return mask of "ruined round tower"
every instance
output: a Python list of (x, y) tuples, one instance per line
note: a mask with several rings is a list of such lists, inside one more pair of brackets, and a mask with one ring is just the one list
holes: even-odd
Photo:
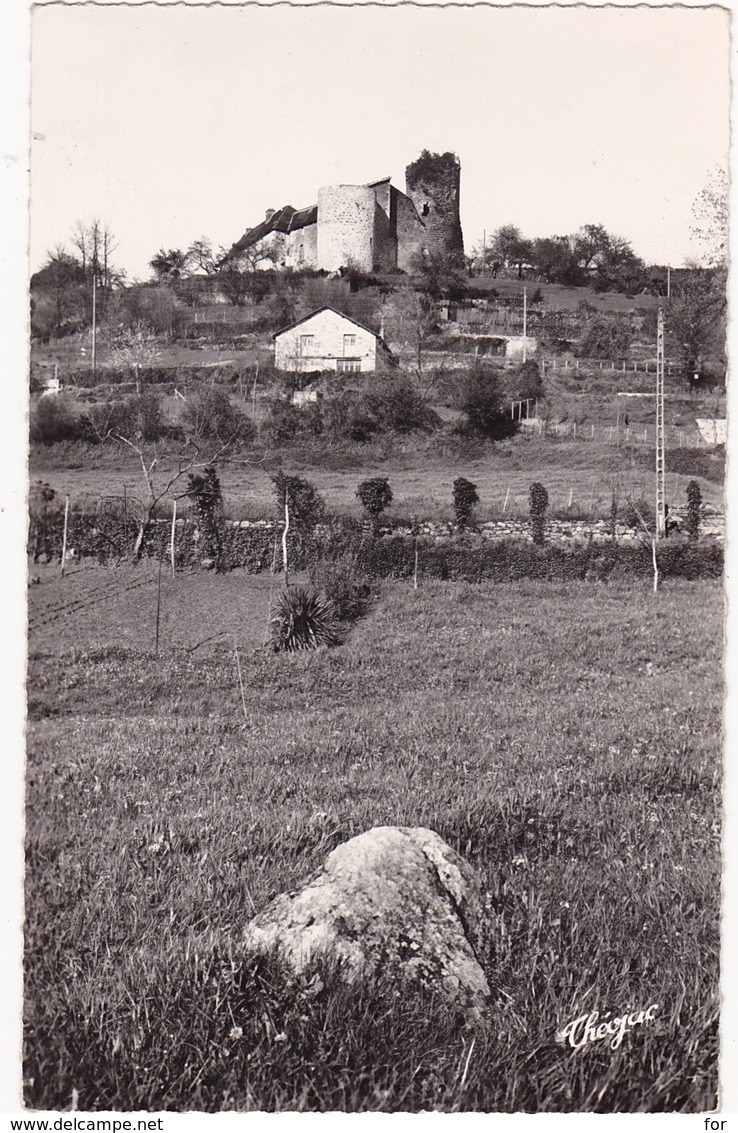
[(457, 156), (450, 152), (437, 154), (424, 150), (418, 159), (406, 167), (406, 193), (412, 200), (425, 227), (424, 245), (431, 254), (442, 254), (447, 253), (462, 256), (464, 250), (459, 208), (460, 194), (460, 162)]

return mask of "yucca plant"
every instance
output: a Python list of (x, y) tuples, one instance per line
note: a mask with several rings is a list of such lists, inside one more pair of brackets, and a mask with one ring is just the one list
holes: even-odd
[(292, 652), (303, 649), (316, 649), (333, 645), (338, 642), (335, 626), (335, 612), (332, 604), (311, 587), (296, 586), (283, 590), (278, 598), (271, 618), (272, 638), (275, 650)]

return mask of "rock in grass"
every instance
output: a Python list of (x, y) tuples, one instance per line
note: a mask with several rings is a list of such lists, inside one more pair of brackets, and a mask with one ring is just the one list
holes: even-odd
[(246, 948), (257, 953), (277, 952), (297, 974), (314, 961), (336, 962), (349, 982), (367, 974), (383, 974), (402, 983), (429, 988), (469, 1014), (480, 1015), (490, 988), (475, 954), (473, 942), (479, 925), (478, 888), (471, 867), (429, 828), (376, 827), (345, 842), (329, 854), (323, 867), (292, 893), (280, 895), (248, 924), (245, 933)]

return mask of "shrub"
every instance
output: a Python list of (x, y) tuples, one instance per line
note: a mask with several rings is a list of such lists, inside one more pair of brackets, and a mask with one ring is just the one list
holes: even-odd
[(215, 561), (216, 570), (222, 570), (222, 541), (221, 537), (222, 515), (222, 494), (219, 480), (214, 466), (207, 466), (201, 474), (189, 474), (186, 494), (192, 503), (202, 542), (202, 549), (208, 557), (212, 557)]
[(270, 444), (279, 445), (293, 441), (297, 438), (308, 438), (321, 435), (324, 430), (324, 422), (321, 407), (316, 403), (309, 403), (299, 408), (287, 400), (276, 399), (269, 403), (269, 409), (262, 427), (262, 435)]
[(30, 440), (46, 445), (64, 441), (83, 439), (85, 435), (83, 421), (77, 417), (69, 405), (57, 396), (48, 395), (40, 398), (31, 416), (30, 429)]
[(691, 480), (687, 487), (687, 520), (686, 527), (688, 536), (690, 541), (694, 542), (698, 541), (700, 528), (702, 499), (699, 483), (695, 480)]
[(517, 429), (517, 422), (513, 421), (503, 404), (503, 396), (497, 371), (489, 367), (475, 366), (468, 371), (460, 389), (458, 406), (465, 415), (467, 428), (490, 439), (499, 439), (512, 435)]
[(631, 342), (631, 332), (630, 325), (624, 320), (610, 318), (604, 315), (594, 316), (587, 325), (577, 345), (577, 354), (581, 357), (614, 359), (627, 355)]
[(533, 542), (541, 547), (544, 543), (545, 531), (545, 514), (549, 500), (547, 491), (541, 483), (535, 482), (530, 486), (529, 495), (530, 518)]
[(183, 427), (188, 434), (196, 438), (205, 438), (216, 439), (224, 443), (230, 442), (251, 443), (255, 436), (255, 428), (252, 421), (233, 405), (226, 391), (218, 386), (214, 385), (191, 395), (185, 404), (182, 416)]
[(311, 482), (301, 477), (287, 475), (281, 472), (272, 478), (274, 486), (278, 513), (280, 518), (284, 517), (285, 500), (288, 504), (291, 527), (304, 531), (312, 529), (321, 521), (325, 514), (325, 503)]
[(383, 429), (378, 403), (367, 395), (348, 390), (338, 396), (331, 398), (323, 402), (323, 419), (326, 430), (332, 437), (349, 439), (362, 443), (369, 441)]
[(460, 530), (464, 530), (468, 526), (474, 506), (479, 502), (479, 498), (476, 484), (460, 476), (453, 483), (453, 505), (457, 524)]
[(100, 401), (90, 407), (80, 421), (86, 439), (93, 443), (103, 442), (112, 432), (130, 439), (134, 437), (148, 441), (157, 441), (166, 430), (162, 415), (160, 397), (152, 390), (144, 390), (140, 395), (117, 401)]
[(377, 383), (365, 397), (368, 411), (378, 421), (380, 431), (392, 431), (402, 434), (407, 434), (415, 431), (430, 433), (438, 427), (440, 420), (437, 415), (425, 402), (415, 383), (407, 376), (397, 376)]
[(387, 478), (373, 478), (361, 482), (356, 491), (356, 495), (364, 508), (376, 524), (381, 514), (393, 500), (393, 494)]
[(296, 586), (281, 592), (271, 619), (272, 637), (275, 650), (291, 652), (303, 649), (315, 649), (336, 644), (338, 640), (335, 631), (335, 615), (331, 603), (310, 587)]

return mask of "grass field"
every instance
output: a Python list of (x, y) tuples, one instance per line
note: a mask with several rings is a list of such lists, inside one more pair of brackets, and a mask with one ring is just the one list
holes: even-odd
[[(441, 447), (435, 439), (398, 438), (371, 446), (340, 444), (260, 452), (223, 459), (218, 466), (226, 514), (239, 519), (273, 516), (275, 505), (270, 473), (281, 467), (289, 473), (308, 477), (322, 495), (331, 513), (356, 515), (361, 511), (355, 493), (359, 481), (374, 476), (388, 476), (394, 496), (391, 514), (443, 520), (452, 518), (452, 485), (459, 475), (476, 482), (481, 500), (476, 513), (481, 521), (501, 515), (504, 506), (508, 515), (528, 516), (530, 483), (539, 479), (548, 490), (551, 510), (566, 511), (570, 504), (576, 513), (607, 517), (614, 489), (623, 500), (649, 498), (653, 493), (653, 463), (650, 447), (610, 445), (586, 440), (544, 439), (532, 435), (490, 445), (459, 441)], [(90, 508), (103, 496), (141, 497), (145, 487), (137, 456), (119, 447), (76, 445), (34, 446), (30, 464), (30, 479), (47, 481), (59, 494), (68, 493), (73, 503)], [(699, 481), (704, 502), (723, 510), (722, 458), (705, 450), (698, 458), (715, 466), (710, 478), (693, 473), (684, 461), (674, 470), (682, 452), (667, 453), (667, 500), (675, 506), (685, 505), (687, 484), (692, 477)], [(175, 463), (174, 455), (161, 455), (156, 472), (163, 483)]]
[[(389, 582), (343, 646), (324, 653), (287, 658), (262, 647), (269, 582), (239, 573), (165, 579), (159, 657), (153, 655), (155, 572), (145, 565), (79, 572), (60, 580), (47, 569), (30, 592), (26, 936), (26, 1102), (31, 1107), (68, 1108), (77, 1090), (79, 1109), (314, 1109), (542, 1111), (706, 1110), (715, 1104), (717, 1061), (722, 593), (718, 584), (673, 582), (653, 596), (648, 583), (406, 586)], [(278, 969), (243, 958), (239, 945), (243, 924), (275, 895), (311, 872), (337, 843), (376, 824), (428, 825), (466, 856), (479, 874), (486, 910), (481, 956), (493, 993), (486, 1019), (474, 1028), (431, 999), (408, 1001), (377, 980), (351, 997), (329, 979), (286, 983)], [(655, 1022), (631, 1030), (617, 1051), (597, 1042), (578, 1052), (555, 1042), (556, 1031), (585, 1011), (620, 1013), (659, 1004)], [(222, 631), (236, 634), (244, 685), (242, 698), (231, 638), (202, 641)]]

